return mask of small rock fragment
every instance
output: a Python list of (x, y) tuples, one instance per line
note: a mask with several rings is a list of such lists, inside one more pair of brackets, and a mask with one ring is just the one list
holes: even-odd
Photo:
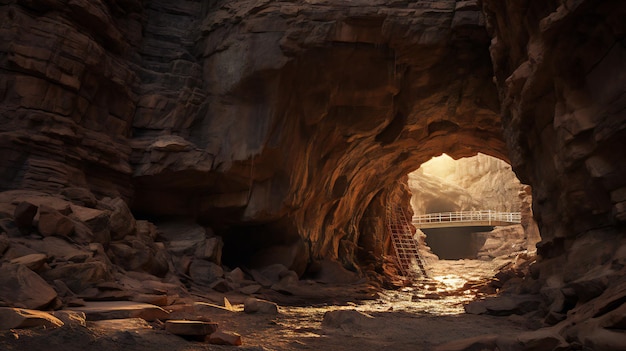
[(247, 313), (275, 314), (279, 314), (277, 304), (269, 301), (253, 298), (247, 298), (244, 302), (244, 312)]
[(52, 315), (62, 321), (66, 326), (70, 326), (74, 327), (78, 326), (82, 327), (86, 327), (86, 317), (84, 313), (75, 311), (67, 310), (52, 311)]
[(206, 338), (206, 341), (211, 344), (220, 345), (225, 345), (238, 346), (242, 345), (242, 340), (241, 335), (237, 333), (231, 332), (216, 331)]
[(261, 290), (262, 286), (257, 284), (253, 284), (243, 287), (242, 287), (238, 290), (243, 294), (250, 295), (258, 292)]
[(439, 345), (434, 348), (435, 351), (458, 351), (481, 350), (492, 350), (496, 348), (496, 340), (498, 339), (498, 335), (481, 335), (475, 337), (464, 339), (456, 340)]
[(187, 336), (202, 336), (209, 335), (215, 332), (218, 328), (218, 324), (214, 322), (197, 321), (189, 320), (169, 320), (165, 322), (165, 330), (171, 333), (176, 335)]
[(370, 320), (374, 318), (370, 315), (354, 310), (336, 310), (332, 311), (325, 312), (322, 322), (322, 327), (333, 328), (350, 329), (363, 327)]
[(16, 308), (10, 308), (0, 307), (0, 330), (1, 330), (36, 327), (39, 326), (43, 326), (49, 328), (54, 328), (63, 326), (64, 324), (61, 320), (50, 314), (45, 312), (33, 310)]

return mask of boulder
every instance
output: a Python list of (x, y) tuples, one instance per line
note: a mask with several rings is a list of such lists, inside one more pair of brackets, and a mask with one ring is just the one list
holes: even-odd
[(617, 351), (621, 351), (625, 349), (626, 341), (626, 336), (623, 329), (614, 329), (596, 328), (584, 334), (581, 339), (582, 343), (590, 350)]
[(299, 240), (290, 245), (276, 245), (265, 248), (255, 253), (250, 259), (252, 267), (263, 267), (277, 263), (284, 265), (287, 268), (296, 272), (299, 276), (303, 274), (307, 266), (308, 261), (306, 253), (307, 248), (303, 241)]
[(217, 236), (213, 236), (208, 238), (203, 242), (197, 246), (195, 253), (195, 257), (211, 261), (219, 265), (221, 264), (222, 256), (223, 242), (222, 238)]
[(499, 296), (471, 302), (464, 306), (466, 312), (472, 314), (486, 314), (500, 316), (507, 316), (513, 314), (522, 315), (537, 309), (541, 303), (540, 297), (533, 295), (508, 295), (506, 296)]
[(32, 270), (37, 271), (44, 267), (46, 263), (47, 259), (47, 255), (43, 254), (31, 254), (12, 259), (9, 263), (23, 265)]
[(198, 284), (201, 285), (209, 286), (214, 283), (224, 275), (223, 269), (215, 263), (204, 260), (194, 259), (191, 263), (189, 270), (189, 274), (193, 281)]
[(111, 272), (111, 267), (100, 261), (90, 261), (92, 262), (62, 264), (57, 266), (46, 272), (42, 273), (43, 277), (50, 281), (57, 280), (57, 279), (63, 281), (74, 293), (78, 293), (100, 282), (113, 280), (113, 276)]
[(126, 241), (122, 242), (115, 242), (110, 244), (108, 253), (113, 262), (121, 266), (126, 270), (133, 271), (144, 271), (157, 276), (164, 276), (169, 270), (169, 266), (167, 253), (163, 250), (159, 249), (154, 243), (146, 243), (133, 237), (128, 236)]
[(33, 220), (39, 208), (35, 205), (25, 201), (21, 201), (15, 208), (14, 213), (14, 221), (18, 228), (29, 228), (33, 225)]
[(221, 345), (238, 346), (242, 345), (242, 338), (240, 334), (232, 332), (217, 331), (206, 337), (205, 341), (211, 344), (217, 345)]
[(165, 330), (171, 333), (176, 335), (187, 336), (206, 336), (211, 334), (215, 332), (218, 328), (218, 324), (213, 322), (198, 321), (190, 320), (167, 320), (165, 323)]
[(247, 298), (244, 302), (244, 312), (247, 313), (272, 314), (277, 314), (279, 313), (277, 304), (269, 301), (253, 298)]
[(66, 237), (70, 236), (74, 231), (74, 224), (71, 219), (53, 208), (45, 205), (39, 206), (39, 219), (37, 227), (41, 235), (46, 236), (50, 236), (54, 235)]
[(181, 222), (165, 222), (157, 225), (158, 231), (158, 238), (166, 241), (168, 251), (174, 255), (180, 256), (185, 254), (194, 255), (198, 249), (206, 241), (206, 232), (205, 228), (195, 223)]
[(347, 330), (356, 329), (360, 329), (366, 326), (374, 318), (371, 315), (354, 310), (336, 310), (332, 311), (325, 312), (322, 322), (322, 327), (329, 328), (335, 328)]
[(114, 240), (118, 240), (123, 239), (126, 235), (133, 234), (136, 229), (136, 222), (126, 202), (120, 198), (105, 198), (102, 201), (102, 206), (111, 211), (110, 220), (110, 226), (112, 238)]
[(299, 284), (300, 282), (298, 276), (295, 272), (291, 271), (287, 271), (287, 272), (283, 274), (279, 281), (279, 282), (272, 284), (271, 289), (279, 292), (288, 294), (293, 295), (298, 295), (299, 289)]
[(15, 223), (11, 218), (0, 218), (0, 234), (5, 233), (10, 237), (17, 237), (21, 236), (23, 231), (27, 231), (28, 230), (18, 228)]
[(255, 281), (261, 285), (261, 286), (266, 288), (270, 288), (275, 282), (264, 276), (260, 271), (256, 270), (251, 270), (250, 273)]
[(318, 270), (314, 277), (314, 280), (321, 283), (330, 284), (347, 284), (355, 282), (360, 279), (357, 274), (346, 269), (338, 261), (330, 260), (323, 260), (319, 262)]
[(277, 263), (258, 269), (251, 270), (250, 272), (254, 279), (256, 281), (260, 284), (265, 287), (270, 287), (274, 284), (279, 282), (282, 277), (289, 272), (289, 269), (282, 264)]
[(19, 307), (30, 309), (41, 309), (47, 306), (57, 298), (57, 293), (48, 283), (37, 274), (23, 265), (13, 264), (3, 264), (0, 268), (0, 299), (10, 306)]
[(0, 258), (6, 252), (10, 245), (10, 242), (8, 237), (4, 234), (0, 235)]
[(104, 244), (108, 244), (111, 240), (111, 236), (110, 232), (111, 228), (110, 219), (111, 212), (107, 210), (94, 209), (76, 205), (71, 205), (72, 213), (69, 217), (82, 223), (92, 232), (93, 241)]
[(245, 275), (243, 271), (238, 267), (231, 271), (224, 274), (224, 278), (225, 277), (227, 281), (231, 283), (237, 287), (245, 280)]
[(48, 313), (40, 311), (27, 309), (0, 307), (0, 330), (16, 329), (37, 327), (54, 328), (61, 327), (65, 324), (60, 319)]
[(239, 292), (243, 294), (249, 295), (254, 294), (258, 292), (262, 289), (262, 286), (258, 284), (251, 284), (253, 285), (249, 285), (239, 288)]
[(209, 288), (218, 292), (220, 292), (225, 293), (233, 290), (232, 285), (224, 279), (223, 278), (219, 278), (209, 285)]
[(52, 258), (57, 261), (83, 262), (89, 258), (93, 257), (93, 253), (90, 249), (70, 243), (65, 239), (57, 237), (47, 237), (42, 240), (32, 240), (25, 242), (29, 247)]

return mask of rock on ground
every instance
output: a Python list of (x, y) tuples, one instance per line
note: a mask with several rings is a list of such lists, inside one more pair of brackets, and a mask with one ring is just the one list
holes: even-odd
[(0, 268), (0, 299), (10, 306), (27, 308), (32, 309), (41, 309), (47, 306), (57, 298), (57, 293), (45, 280), (25, 266), (17, 264), (4, 263)]
[(48, 328), (56, 328), (64, 325), (63, 321), (49, 313), (35, 310), (0, 307), (0, 330), (4, 330), (18, 328), (28, 328), (40, 326)]
[(221, 345), (225, 345), (238, 346), (242, 345), (242, 338), (240, 334), (232, 332), (216, 331), (207, 337), (205, 340), (206, 341), (211, 344)]
[(198, 321), (190, 320), (167, 320), (165, 323), (165, 330), (171, 333), (176, 335), (187, 336), (206, 336), (211, 334), (215, 332), (218, 328), (218, 324), (213, 322)]
[(247, 313), (273, 314), (278, 314), (279, 312), (277, 304), (272, 302), (254, 298), (247, 298), (244, 302), (244, 312)]
[(84, 306), (73, 307), (72, 310), (85, 313), (87, 320), (91, 321), (96, 320), (110, 319), (127, 318), (141, 318), (147, 321), (162, 320), (168, 319), (169, 313), (163, 309), (157, 306), (144, 303), (140, 303), (127, 301), (106, 301), (104, 302), (86, 302)]
[(374, 317), (368, 314), (354, 310), (337, 310), (333, 311), (329, 311), (325, 313), (322, 322), (322, 326), (326, 328), (337, 328), (346, 330), (355, 329), (359, 329), (367, 326)]

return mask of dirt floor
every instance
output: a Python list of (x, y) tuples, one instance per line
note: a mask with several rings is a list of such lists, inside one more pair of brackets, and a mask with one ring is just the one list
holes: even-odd
[[(354, 351), (377, 350), (430, 350), (436, 345), (450, 341), (485, 334), (513, 335), (527, 330), (521, 318), (500, 317), (464, 314), (463, 303), (476, 298), (472, 292), (459, 290), (467, 281), (478, 281), (492, 276), (500, 262), (488, 262), (472, 260), (440, 261), (431, 264), (431, 280), (423, 281), (414, 288), (405, 288), (398, 291), (381, 291), (376, 299), (336, 303), (329, 297), (328, 302), (304, 307), (281, 305), (279, 315), (247, 314), (242, 312), (216, 311), (210, 315), (211, 320), (218, 323), (220, 330), (234, 332), (242, 335), (243, 345), (235, 348), (241, 350), (343, 350)], [(123, 351), (136, 350), (167, 351), (234, 350), (234, 346), (220, 346), (185, 340), (161, 330), (159, 324), (135, 319), (100, 325), (89, 323), (87, 328), (78, 326), (53, 329), (25, 329), (0, 332), (0, 350), (13, 351)], [(366, 314), (337, 323), (322, 323), (325, 313), (336, 310), (355, 310)], [(367, 287), (350, 287), (362, 293)], [(243, 308), (235, 303), (234, 308), (239, 311)]]

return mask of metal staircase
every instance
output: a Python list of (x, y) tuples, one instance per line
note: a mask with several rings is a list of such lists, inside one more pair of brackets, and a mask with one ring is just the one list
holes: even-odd
[(398, 206), (394, 207), (388, 203), (387, 208), (387, 224), (388, 228), (396, 254), (398, 265), (403, 275), (410, 278), (427, 278), (427, 273), (424, 260), (419, 252), (417, 242), (413, 237), (412, 226), (403, 208)]

